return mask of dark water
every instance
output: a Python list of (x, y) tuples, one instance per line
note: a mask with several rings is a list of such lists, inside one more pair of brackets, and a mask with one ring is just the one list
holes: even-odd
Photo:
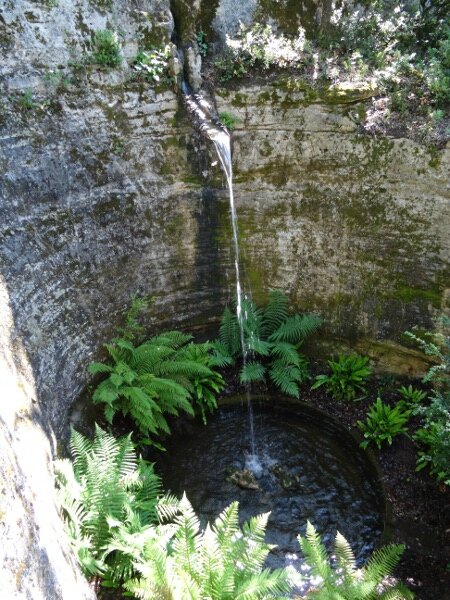
[[(248, 436), (248, 415), (246, 407), (239, 404), (223, 407), (208, 421), (208, 425), (190, 424), (186, 430), (171, 437), (164, 454), (153, 457), (157, 462), (157, 469), (163, 479), (165, 489), (181, 495), (184, 490), (203, 522), (214, 520), (231, 501), (238, 500), (240, 504), (240, 516), (242, 521), (256, 514), (271, 511), (266, 539), (279, 547), (269, 556), (268, 564), (273, 567), (291, 565), (300, 573), (303, 569), (296, 535), (304, 532), (307, 519), (313, 523), (330, 549), (337, 529), (349, 540), (358, 560), (366, 560), (379, 540), (383, 525), (383, 504), (380, 487), (372, 466), (351, 436), (342, 428), (323, 414), (308, 407), (277, 405), (254, 402), (257, 453), (261, 469), (257, 479), (260, 490), (242, 489), (227, 479), (227, 470), (231, 467), (243, 469), (250, 450)], [(294, 483), (286, 490), (274, 472), (280, 464), (282, 472)]]

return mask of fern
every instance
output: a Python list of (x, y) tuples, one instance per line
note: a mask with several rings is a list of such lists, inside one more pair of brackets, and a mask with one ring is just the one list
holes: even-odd
[(273, 334), (289, 317), (289, 302), (287, 297), (280, 291), (271, 291), (269, 294), (269, 300), (268, 304), (264, 310), (261, 325), (261, 334), (266, 338)]
[(298, 383), (301, 383), (303, 379), (302, 371), (297, 366), (287, 365), (283, 360), (275, 360), (270, 367), (269, 374), (270, 378), (274, 383), (282, 392), (297, 398), (299, 397), (299, 390)]
[(204, 420), (207, 410), (212, 411), (216, 406), (215, 395), (224, 388), (223, 378), (213, 369), (214, 363), (211, 344), (194, 344), (190, 335), (175, 331), (169, 331), (153, 337), (136, 348), (129, 340), (120, 339), (106, 345), (112, 364), (92, 363), (89, 368), (92, 374), (104, 373), (109, 376), (97, 386), (93, 396), (94, 403), (105, 403), (105, 418), (111, 424), (118, 411), (131, 416), (148, 443), (157, 443), (153, 440), (160, 432), (171, 433), (164, 413), (177, 416), (181, 410), (193, 416), (193, 403), (198, 408)]
[(219, 334), (219, 342), (226, 350), (229, 357), (237, 357), (242, 351), (239, 325), (237, 317), (235, 313), (233, 314), (228, 307), (226, 307), (223, 314)]
[[(299, 384), (309, 379), (308, 362), (298, 351), (299, 345), (321, 325), (321, 319), (315, 315), (289, 315), (287, 297), (279, 291), (272, 291), (269, 295), (269, 301), (265, 309), (258, 308), (248, 297), (242, 302), (242, 319), (244, 346), (250, 358), (241, 369), (240, 376), (241, 383), (250, 383), (254, 381), (264, 381), (267, 373), (272, 382), (284, 393), (299, 398)], [(222, 367), (232, 364), (237, 357), (242, 355), (242, 347), (238, 320), (236, 315), (227, 306), (224, 311), (218, 340), (213, 344), (214, 352), (214, 364)]]
[(252, 361), (245, 364), (242, 368), (240, 374), (240, 383), (249, 383), (264, 380), (265, 371), (265, 367), (259, 362)]
[(115, 528), (125, 522), (127, 531), (135, 532), (156, 521), (157, 517), (156, 507), (161, 491), (160, 479), (154, 474), (153, 466), (136, 458), (134, 447), (129, 436), (117, 439), (96, 426), (95, 435), (92, 441), (72, 429), (71, 450), (73, 461), (61, 460), (55, 462), (57, 493), (57, 500), (74, 550), (83, 571), (88, 577), (99, 574), (115, 579), (114, 571), (132, 573), (131, 563), (127, 555), (119, 557), (104, 551), (112, 539)]
[(238, 503), (233, 503), (222, 512), (212, 527), (208, 526), (201, 532), (199, 521), (185, 495), (179, 505), (179, 514), (175, 517), (173, 525), (161, 525), (148, 531), (141, 555), (134, 550), (139, 543), (130, 539), (130, 552), (136, 558), (135, 565), (141, 576), (126, 581), (125, 588), (143, 600), (148, 600), (157, 598), (227, 600), (233, 599), (250, 600), (278, 598), (289, 591), (286, 571), (280, 570), (271, 571), (262, 567), (272, 546), (263, 542), (268, 514), (253, 518), (240, 529), (238, 515)]
[(336, 567), (333, 566), (320, 537), (312, 524), (308, 521), (305, 537), (297, 536), (307, 563), (311, 568), (313, 574), (320, 577), (320, 582), (308, 596), (317, 600), (329, 600), (333, 599), (350, 600), (372, 600), (376, 598), (395, 598), (399, 600), (410, 600), (415, 597), (409, 590), (402, 585), (387, 579), (392, 573), (404, 550), (404, 546), (395, 544), (384, 547), (374, 552), (367, 565), (360, 569), (356, 567), (355, 557), (347, 540), (338, 532), (335, 541)]
[(318, 316), (311, 314), (307, 314), (303, 315), (295, 315), (288, 318), (274, 333), (269, 336), (269, 340), (275, 342), (286, 342), (298, 345), (303, 342), (306, 338), (318, 329), (322, 322), (322, 320)]

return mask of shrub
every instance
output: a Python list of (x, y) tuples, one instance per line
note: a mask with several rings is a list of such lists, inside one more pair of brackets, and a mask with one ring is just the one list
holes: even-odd
[(282, 569), (272, 571), (264, 567), (264, 562), (272, 547), (263, 541), (269, 514), (252, 517), (240, 530), (238, 516), (238, 503), (234, 502), (220, 514), (212, 527), (208, 526), (201, 532), (199, 521), (185, 495), (180, 502), (180, 512), (175, 518), (173, 524), (152, 529), (146, 538), (142, 548), (132, 549), (135, 566), (140, 576), (125, 583), (125, 588), (143, 600), (152, 600), (156, 598), (180, 598), (222, 600), (234, 598), (257, 599), (279, 598), (289, 590), (286, 572)]
[[(242, 321), (244, 344), (249, 360), (240, 368), (240, 383), (248, 383), (265, 380), (266, 376), (284, 393), (299, 397), (299, 384), (309, 379), (308, 363), (306, 359), (299, 351), (300, 346), (309, 335), (318, 329), (323, 321), (314, 314), (294, 315), (289, 314), (287, 297), (279, 291), (272, 291), (269, 296), (269, 302), (264, 309), (256, 306), (252, 301), (247, 299), (243, 301), (242, 312), (243, 317)], [(233, 311), (226, 307), (223, 314), (220, 329), (219, 338), (214, 344), (214, 363), (219, 366), (234, 364), (235, 360), (242, 357), (240, 326), (236, 313), (235, 306)]]
[(376, 550), (366, 565), (359, 569), (356, 565), (355, 557), (347, 540), (338, 532), (335, 539), (335, 566), (331, 561), (321, 540), (313, 525), (308, 520), (305, 537), (298, 536), (299, 543), (312, 572), (319, 580), (312, 591), (308, 593), (308, 598), (319, 600), (371, 600), (378, 598), (397, 600), (411, 600), (415, 597), (408, 589), (401, 584), (396, 582), (390, 577), (404, 550), (404, 545), (394, 544)]
[(421, 390), (412, 387), (411, 383), (408, 387), (402, 386), (397, 389), (402, 398), (401, 402), (403, 402), (409, 408), (415, 412), (422, 402), (424, 400), (427, 398), (427, 393)]
[(425, 421), (423, 427), (419, 429), (413, 437), (413, 439), (419, 442), (424, 448), (419, 450), (416, 468), (419, 471), (427, 467), (430, 467), (430, 473), (435, 476), (438, 481), (446, 485), (450, 485), (450, 394), (443, 395), (436, 391), (429, 407), (424, 411), (425, 417)]
[(134, 61), (134, 69), (142, 73), (147, 81), (160, 82), (165, 80), (169, 80), (169, 60), (171, 55), (170, 46), (166, 45), (167, 46), (155, 47), (140, 51)]
[(407, 434), (407, 429), (405, 425), (408, 421), (411, 415), (411, 411), (404, 409), (400, 402), (393, 408), (383, 402), (378, 396), (376, 403), (373, 404), (369, 411), (365, 422), (358, 421), (357, 423), (363, 433), (366, 440), (360, 444), (362, 448), (367, 448), (370, 442), (374, 442), (380, 450), (383, 442), (387, 441), (391, 446), (394, 436), (401, 434)]
[[(113, 364), (91, 363), (89, 370), (91, 374), (108, 374), (107, 378), (98, 385), (93, 396), (94, 403), (105, 403), (105, 417), (110, 424), (118, 410), (125, 416), (130, 414), (143, 436), (157, 436), (162, 432), (171, 433), (165, 415), (178, 415), (180, 410), (193, 415), (192, 401), (197, 404), (205, 421), (205, 411), (216, 407), (214, 393), (221, 390), (224, 385), (222, 377), (210, 368), (211, 357), (209, 356), (210, 344), (193, 344), (192, 336), (173, 331), (169, 331), (153, 337), (137, 347), (127, 340), (117, 338), (112, 344), (105, 344)], [(146, 438), (146, 443), (156, 443), (154, 439)]]
[(234, 130), (235, 125), (237, 122), (237, 118), (235, 117), (231, 114), (227, 112), (221, 112), (219, 115), (219, 119), (222, 124), (231, 132)]
[(72, 429), (71, 446), (72, 461), (67, 459), (55, 461), (57, 499), (74, 551), (82, 570), (86, 576), (101, 575), (116, 579), (124, 573), (130, 575), (132, 571), (132, 563), (128, 556), (115, 553), (105, 554), (105, 549), (119, 524), (130, 533), (140, 531), (147, 525), (157, 520), (156, 505), (161, 492), (160, 478), (154, 473), (153, 466), (136, 457), (134, 447), (129, 436), (117, 439), (96, 426), (95, 436), (92, 441)]
[(423, 425), (416, 433), (414, 437), (422, 446), (418, 453), (416, 469), (420, 470), (428, 466), (431, 474), (435, 476), (438, 481), (446, 485), (450, 485), (450, 338), (448, 331), (450, 320), (444, 316), (441, 324), (443, 333), (426, 333), (422, 338), (411, 332), (406, 332), (407, 336), (414, 340), (427, 355), (435, 358), (436, 362), (429, 370), (422, 381), (427, 382), (432, 381), (435, 387), (428, 406), (418, 407), (416, 411), (423, 419)]
[(323, 374), (316, 377), (316, 379), (311, 389), (316, 389), (324, 385), (326, 389), (332, 396), (335, 400), (358, 400), (357, 393), (362, 394), (366, 394), (366, 389), (365, 385), (368, 378), (371, 374), (372, 370), (368, 363), (369, 361), (368, 357), (353, 355), (346, 356), (340, 355), (337, 361), (327, 361), (332, 371), (330, 375)]
[(94, 33), (92, 59), (95, 63), (102, 66), (111, 68), (119, 66), (122, 61), (121, 48), (118, 36), (116, 32), (107, 29), (105, 30), (98, 30)]

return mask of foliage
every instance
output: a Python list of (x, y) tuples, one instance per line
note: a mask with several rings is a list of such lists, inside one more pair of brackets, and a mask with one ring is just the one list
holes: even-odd
[(158, 82), (169, 79), (169, 60), (171, 56), (170, 45), (165, 45), (167, 46), (155, 47), (140, 51), (134, 61), (134, 69), (140, 72), (144, 75), (145, 79), (149, 81)]
[(208, 525), (202, 532), (199, 521), (185, 495), (180, 502), (180, 513), (174, 518), (174, 524), (160, 526), (150, 531), (142, 548), (123, 544), (125, 551), (131, 547), (135, 567), (141, 576), (127, 581), (124, 587), (143, 600), (166, 599), (216, 600), (278, 598), (289, 590), (285, 571), (281, 569), (272, 571), (262, 567), (271, 547), (263, 541), (269, 514), (260, 515), (245, 523), (241, 530), (239, 526), (237, 501), (233, 503), (221, 513), (212, 527)]
[(207, 55), (208, 49), (208, 45), (206, 41), (206, 34), (204, 31), (200, 30), (196, 35), (196, 40), (200, 55), (204, 57)]
[(415, 388), (414, 389), (411, 384), (407, 387), (403, 386), (397, 389), (402, 398), (401, 402), (405, 404), (409, 408), (415, 411), (427, 397), (427, 393), (419, 389)]
[(20, 111), (32, 111), (32, 110), (44, 108), (47, 103), (46, 102), (42, 103), (35, 100), (33, 92), (31, 89), (27, 89), (22, 91), (20, 95), (11, 95), (10, 99), (17, 107)]
[[(450, 27), (448, 21), (448, 1), (421, 2), (372, 0), (358, 3), (342, 2), (333, 4), (331, 22), (308, 41), (302, 29), (296, 37), (287, 37), (266, 24), (258, 23), (250, 27), (242, 26), (235, 36), (226, 40), (227, 50), (214, 62), (219, 81), (224, 82), (247, 75), (254, 69), (287, 69), (304, 83), (312, 81), (316, 92), (338, 83), (364, 82), (388, 97), (389, 101), (384, 108), (373, 106), (369, 113), (372, 117), (387, 123), (399, 112), (401, 116), (416, 115), (423, 117), (414, 128), (423, 141), (433, 132), (439, 137), (445, 129), (445, 123), (442, 127), (430, 116), (440, 110), (447, 115), (450, 101)], [(367, 122), (368, 126), (375, 126), (371, 117)]]
[[(428, 371), (422, 381), (427, 382), (433, 381), (440, 383), (444, 383), (446, 387), (450, 387), (450, 336), (443, 333), (431, 332), (425, 332), (423, 337), (417, 336), (414, 332), (406, 331), (405, 335), (418, 344), (421, 349), (427, 356), (434, 357), (436, 363)], [(444, 318), (442, 322), (443, 329), (450, 327), (450, 319)]]
[(387, 404), (383, 403), (380, 397), (378, 397), (376, 403), (373, 404), (369, 411), (365, 422), (358, 421), (357, 424), (363, 432), (365, 439), (360, 445), (364, 448), (367, 448), (370, 442), (374, 442), (380, 450), (383, 442), (387, 441), (391, 445), (394, 436), (401, 434), (407, 434), (407, 429), (405, 426), (411, 415), (411, 411), (405, 410), (401, 403), (397, 403), (393, 408)]
[(443, 394), (437, 391), (431, 401), (430, 406), (423, 410), (424, 418), (424, 425), (416, 433), (413, 438), (422, 445), (422, 449), (418, 451), (418, 456), (416, 469), (419, 471), (426, 467), (430, 467), (430, 473), (435, 476), (438, 481), (450, 486), (450, 393)]
[(372, 600), (376, 598), (396, 600), (409, 600), (414, 598), (413, 594), (401, 584), (393, 582), (390, 577), (404, 550), (404, 545), (394, 544), (383, 547), (375, 551), (366, 565), (358, 570), (352, 549), (346, 539), (338, 531), (335, 540), (335, 562), (334, 566), (328, 555), (320, 536), (308, 520), (305, 537), (298, 536), (299, 543), (313, 574), (321, 579), (313, 591), (308, 593), (308, 598), (319, 600)]
[(414, 439), (422, 445), (419, 451), (416, 469), (420, 470), (428, 466), (432, 475), (440, 482), (450, 486), (450, 336), (448, 332), (450, 321), (449, 317), (444, 317), (441, 323), (442, 333), (434, 333), (428, 332), (421, 337), (412, 332), (406, 332), (406, 335), (416, 342), (427, 355), (435, 358), (436, 362), (428, 371), (423, 380), (425, 382), (433, 382), (435, 387), (429, 405), (418, 407), (416, 411), (423, 419), (422, 427), (414, 434)]
[(219, 115), (219, 119), (222, 124), (230, 131), (232, 132), (234, 129), (235, 125), (238, 121), (236, 117), (231, 114), (227, 112), (221, 112)]
[(340, 355), (337, 361), (327, 361), (331, 369), (331, 374), (327, 375), (323, 374), (316, 377), (315, 383), (313, 384), (312, 389), (316, 389), (324, 385), (326, 389), (332, 396), (335, 400), (358, 400), (357, 393), (362, 394), (366, 394), (366, 389), (365, 385), (368, 378), (371, 374), (372, 370), (368, 363), (369, 361), (368, 357), (356, 355), (350, 355), (348, 356)]
[(265, 69), (275, 66), (282, 68), (297, 66), (302, 60), (302, 53), (308, 48), (303, 29), (299, 29), (298, 37), (292, 40), (282, 35), (276, 35), (271, 26), (256, 23), (250, 27), (242, 25), (237, 35), (232, 39), (227, 36), (227, 52), (215, 62), (221, 81), (227, 81), (235, 77), (241, 77), (254, 67), (259, 67)]
[(151, 302), (151, 298), (141, 297), (135, 294), (132, 298), (131, 308), (127, 312), (125, 316), (125, 324), (117, 328), (118, 337), (130, 342), (134, 342), (141, 339), (144, 329), (143, 325), (140, 323), (139, 318), (143, 311), (147, 310)]
[(117, 439), (96, 426), (95, 436), (92, 441), (72, 429), (71, 450), (73, 462), (67, 459), (56, 461), (55, 465), (58, 503), (76, 556), (84, 573), (88, 577), (101, 574), (116, 579), (125, 573), (130, 575), (132, 571), (132, 563), (129, 557), (115, 553), (105, 553), (105, 549), (119, 524), (126, 527), (130, 533), (137, 532), (157, 519), (156, 506), (161, 491), (160, 478), (154, 473), (153, 466), (136, 457), (134, 447), (129, 436)]
[(117, 33), (106, 28), (105, 30), (98, 30), (94, 33), (92, 59), (95, 63), (102, 66), (111, 68), (119, 66), (122, 62), (121, 47)]
[[(221, 390), (224, 384), (222, 378), (210, 368), (209, 344), (196, 344), (192, 342), (192, 336), (173, 331), (169, 331), (153, 337), (137, 347), (125, 339), (117, 339), (106, 345), (112, 364), (98, 363), (91, 363), (89, 370), (91, 374), (99, 373), (109, 375), (97, 387), (93, 396), (94, 403), (105, 403), (105, 418), (110, 424), (118, 410), (125, 416), (129, 414), (144, 436), (157, 436), (160, 432), (171, 433), (165, 415), (178, 415), (180, 410), (193, 415), (192, 401), (197, 403), (205, 420), (205, 409), (212, 410), (215, 406), (214, 393)], [(147, 439), (148, 444), (155, 440)]]
[(63, 91), (67, 89), (71, 82), (71, 81), (67, 74), (62, 70), (52, 70), (48, 69), (45, 75), (45, 81), (49, 83), (55, 90), (59, 91)]
[[(266, 376), (285, 393), (297, 397), (299, 396), (299, 384), (309, 379), (308, 364), (306, 359), (299, 351), (299, 347), (308, 336), (318, 329), (322, 322), (318, 316), (312, 314), (290, 315), (288, 308), (289, 301), (286, 296), (278, 291), (272, 291), (269, 296), (269, 302), (265, 308), (257, 307), (250, 299), (244, 299), (242, 305), (242, 323), (245, 348), (250, 358), (240, 370), (240, 383), (248, 383), (256, 381), (264, 381)], [(240, 326), (234, 306), (232, 311), (227, 306), (223, 313), (218, 340), (214, 344), (215, 355), (214, 362), (219, 366), (226, 366), (234, 363), (236, 359), (242, 357)]]

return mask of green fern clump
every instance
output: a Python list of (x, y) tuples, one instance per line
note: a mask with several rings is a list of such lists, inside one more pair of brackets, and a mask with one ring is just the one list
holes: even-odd
[(400, 583), (393, 582), (391, 576), (404, 550), (404, 545), (394, 544), (376, 550), (366, 565), (358, 570), (352, 549), (346, 539), (338, 531), (335, 541), (335, 559), (334, 564), (329, 557), (325, 547), (313, 525), (308, 520), (305, 537), (298, 536), (299, 543), (313, 574), (321, 580), (312, 591), (308, 593), (308, 598), (319, 600), (373, 600), (378, 598), (385, 600), (412, 600), (415, 595)]
[(366, 382), (372, 371), (370, 366), (368, 357), (356, 355), (350, 355), (348, 356), (340, 355), (337, 361), (327, 361), (331, 369), (331, 375), (322, 374), (316, 377), (315, 383), (313, 384), (311, 389), (316, 389), (324, 385), (326, 389), (332, 396), (335, 400), (356, 400), (361, 399), (361, 396), (357, 397), (357, 394), (366, 394)]
[(149, 524), (156, 522), (157, 516), (156, 506), (161, 493), (161, 485), (159, 477), (154, 473), (153, 466), (136, 457), (135, 449), (131, 441), (131, 434), (118, 440), (97, 426), (94, 439), (90, 440), (72, 429), (71, 448), (72, 461), (67, 459), (55, 461), (57, 500), (76, 556), (85, 575), (89, 577), (100, 575), (115, 580), (125, 573), (129, 576), (132, 572), (132, 563), (128, 556), (105, 552), (105, 548), (111, 540), (116, 528), (125, 526), (130, 533), (141, 531)]
[(271, 547), (263, 541), (269, 513), (255, 517), (239, 528), (238, 503), (234, 502), (222, 512), (213, 525), (201, 531), (199, 520), (185, 495), (179, 505), (180, 512), (171, 524), (158, 526), (149, 531), (143, 544), (131, 543), (127, 540), (116, 540), (116, 546), (129, 550), (139, 575), (125, 583), (125, 588), (142, 600), (153, 600), (157, 598), (203, 600), (228, 600), (240, 598), (250, 600), (280, 598), (289, 591), (286, 572), (282, 569), (271, 571), (263, 566)]
[(408, 435), (406, 424), (409, 420), (411, 415), (411, 411), (404, 408), (403, 404), (399, 403), (392, 407), (382, 402), (381, 398), (378, 397), (376, 402), (371, 407), (369, 411), (365, 422), (357, 421), (357, 425), (362, 430), (365, 440), (359, 445), (363, 448), (367, 448), (372, 441), (380, 450), (383, 443), (386, 442), (391, 445), (394, 437), (401, 434)]
[(88, 367), (91, 374), (106, 374), (107, 378), (98, 385), (93, 396), (94, 403), (105, 403), (105, 417), (110, 424), (118, 410), (125, 416), (130, 414), (143, 436), (147, 436), (147, 441), (154, 444), (154, 437), (162, 432), (171, 433), (165, 414), (178, 416), (180, 410), (194, 416), (193, 402), (199, 409), (205, 421), (205, 411), (216, 408), (215, 395), (225, 387), (222, 377), (212, 369), (209, 344), (196, 344), (192, 342), (192, 336), (175, 331), (169, 331), (153, 337), (136, 347), (129, 340), (117, 339), (106, 347), (112, 363), (93, 363)]
[[(240, 370), (240, 383), (249, 383), (263, 381), (268, 377), (282, 392), (295, 397), (299, 397), (299, 384), (309, 379), (308, 363), (306, 359), (299, 351), (300, 346), (308, 336), (318, 329), (322, 322), (319, 316), (311, 314), (302, 315), (289, 313), (289, 302), (286, 296), (278, 291), (271, 291), (268, 304), (265, 308), (257, 307), (251, 300), (245, 299), (242, 304), (242, 323), (245, 348), (250, 357)], [(214, 364), (221, 367), (232, 365), (242, 356), (242, 346), (240, 326), (236, 313), (226, 306), (223, 314), (218, 339), (214, 344)]]

